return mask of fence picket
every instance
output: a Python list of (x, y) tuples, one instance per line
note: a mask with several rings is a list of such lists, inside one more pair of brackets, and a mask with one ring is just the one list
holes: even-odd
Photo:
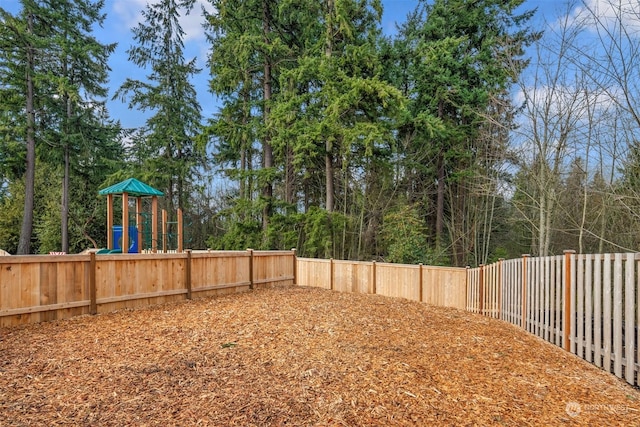
[(550, 272), (551, 260), (550, 256), (545, 258), (544, 281), (545, 282), (544, 289), (544, 317), (543, 315), (544, 323), (544, 339), (549, 342), (551, 334), (550, 313)]
[(624, 320), (625, 324), (624, 335), (625, 357), (626, 361), (625, 372), (625, 378), (627, 382), (633, 384), (635, 373), (635, 368), (634, 335), (635, 327), (634, 323), (635, 317), (634, 309), (635, 301), (634, 295), (635, 291), (634, 287), (635, 271), (634, 272), (635, 257), (633, 253), (626, 254), (625, 271), (625, 280), (624, 303), (625, 307), (624, 314)]
[(585, 285), (584, 278), (584, 269), (585, 259), (584, 255), (581, 254), (576, 256), (577, 268), (576, 293), (577, 316), (576, 317), (576, 327), (574, 336), (576, 336), (576, 355), (582, 359), (584, 356), (584, 290)]
[(533, 326), (532, 330), (535, 335), (540, 336), (540, 257), (533, 258), (533, 294)]
[(568, 272), (567, 285), (569, 290), (568, 294), (569, 302), (569, 309), (565, 317), (565, 319), (569, 316), (568, 329), (570, 351), (574, 354), (576, 354), (576, 319), (574, 315), (576, 311), (576, 257), (574, 251), (570, 251), (569, 254), (566, 268)]
[(614, 372), (617, 377), (622, 377), (622, 295), (623, 271), (622, 255), (621, 253), (615, 254), (614, 271), (614, 283), (613, 306), (613, 315), (614, 327), (613, 336), (614, 340), (613, 344)]
[(611, 291), (612, 286), (611, 265), (611, 254), (604, 254), (603, 287), (603, 363), (603, 367), (607, 372), (611, 372), (611, 349), (612, 339), (611, 335), (612, 321), (611, 314), (612, 314)]
[(597, 367), (602, 367), (602, 284), (602, 258), (600, 254), (596, 254), (594, 258), (594, 263), (593, 274), (594, 278), (593, 282), (594, 296), (594, 308), (593, 312), (594, 320), (594, 362)]
[(555, 343), (557, 346), (561, 346), (562, 332), (562, 323), (562, 316), (561, 312), (562, 304), (562, 259), (557, 257), (556, 256), (555, 263), (555, 281), (554, 288), (556, 292), (556, 311), (556, 320)]
[(585, 261), (584, 295), (585, 315), (585, 319), (584, 323), (585, 329), (585, 360), (592, 363), (592, 338), (593, 332), (592, 327), (593, 323), (592, 302), (592, 256), (586, 256)]

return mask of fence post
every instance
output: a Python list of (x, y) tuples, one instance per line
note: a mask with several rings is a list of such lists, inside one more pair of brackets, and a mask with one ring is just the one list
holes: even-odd
[(254, 289), (254, 256), (253, 249), (246, 249), (249, 254), (249, 267), (250, 285), (250, 289)]
[(330, 261), (330, 289), (333, 290), (334, 290), (334, 271), (333, 258), (331, 258)]
[(484, 316), (484, 265), (480, 263), (479, 278), (479, 313)]
[(296, 248), (292, 248), (291, 251), (292, 251), (293, 263), (293, 285), (297, 285), (297, 261)]
[(376, 262), (374, 259), (372, 262), (372, 293), (375, 294), (377, 293), (377, 288), (376, 284), (377, 280), (376, 263)]
[(182, 253), (184, 249), (184, 245), (183, 238), (184, 240), (183, 229), (184, 225), (183, 218), (183, 213), (181, 208), (177, 208), (177, 251), (178, 253)]
[(521, 327), (526, 330), (527, 306), (526, 302), (527, 300), (527, 280), (528, 274), (527, 269), (528, 259), (530, 255), (528, 254), (522, 254), (522, 290), (521, 294), (522, 298), (521, 324)]
[(163, 253), (167, 253), (168, 246), (167, 245), (168, 234), (167, 225), (167, 211), (163, 208), (161, 213), (162, 227), (162, 234), (163, 238), (162, 249)]
[(186, 253), (187, 257), (186, 256), (185, 277), (185, 283), (187, 291), (186, 299), (192, 300), (192, 292), (191, 273), (192, 249), (186, 249)]
[(96, 295), (97, 291), (96, 286), (96, 256), (95, 252), (90, 252), (89, 273), (89, 285), (90, 307), (90, 315), (97, 315), (97, 299)]
[(497, 276), (498, 286), (498, 319), (502, 320), (503, 318), (502, 312), (503, 298), (503, 290), (504, 286), (503, 279), (503, 263), (504, 259), (500, 258), (498, 262), (498, 272)]
[(571, 292), (572, 274), (571, 263), (572, 257), (576, 252), (573, 250), (565, 250), (564, 253), (565, 275), (564, 279), (565, 283), (565, 290), (564, 294), (565, 300), (564, 308), (563, 335), (563, 348), (569, 352), (571, 351), (570, 336), (573, 332), (571, 329), (571, 299), (572, 297)]
[(421, 263), (419, 263), (419, 301), (422, 302), (423, 302), (423, 264)]
[(465, 303), (465, 307), (466, 311), (470, 311), (473, 312), (473, 308), (470, 303), (469, 298), (469, 282), (470, 270), (470, 266), (466, 265), (465, 284), (465, 295), (464, 299)]

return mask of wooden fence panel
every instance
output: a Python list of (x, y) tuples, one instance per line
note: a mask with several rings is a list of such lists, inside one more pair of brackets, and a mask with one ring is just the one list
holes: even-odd
[(332, 279), (332, 270), (333, 260), (303, 258), (297, 258), (297, 278), (298, 284), (302, 286), (319, 287), (325, 289), (331, 289)]
[(341, 261), (333, 260), (333, 276), (334, 290), (342, 292), (365, 293), (373, 293), (372, 272), (373, 264), (369, 262), (363, 262)]
[(466, 269), (441, 267), (422, 266), (422, 301), (429, 304), (446, 307), (460, 308), (464, 310), (466, 305), (466, 277), (467, 273)]
[(484, 299), (483, 306), (485, 315), (494, 318), (499, 318), (499, 287), (498, 262), (490, 265), (484, 266), (484, 276), (483, 281)]
[(191, 287), (193, 295), (198, 298), (248, 290), (251, 284), (251, 269), (250, 265), (251, 259), (251, 254), (247, 251), (239, 251), (235, 252), (223, 251), (214, 251), (206, 253), (193, 253), (191, 261)]
[(376, 273), (377, 279), (376, 288), (377, 294), (387, 296), (404, 298), (416, 301), (420, 301), (420, 267), (413, 265), (392, 264), (384, 263), (376, 263)]
[(480, 268), (468, 269), (467, 280), (467, 311), (475, 313), (479, 313), (479, 305), (480, 295), (479, 291), (480, 273)]
[(89, 301), (87, 281), (88, 275), (88, 257), (78, 255), (68, 256), (31, 255), (33, 256), (9, 256), (0, 258), (0, 326), (12, 326), (21, 324), (62, 319), (88, 313)]
[[(519, 325), (529, 332), (557, 345), (635, 385), (640, 382), (640, 350), (638, 346), (640, 335), (640, 254), (630, 253), (625, 254), (577, 255), (572, 251), (565, 251), (565, 256), (531, 258), (526, 256), (519, 260), (511, 260), (471, 269), (467, 273), (467, 291), (466, 310), (473, 312), (480, 312), (489, 317), (495, 317), (495, 307), (497, 303), (503, 320)], [(500, 291), (496, 294), (493, 285), (496, 280), (501, 283)]]
[(125, 308), (132, 308), (174, 301), (182, 299), (187, 292), (185, 280), (186, 254), (130, 254), (132, 255), (119, 254), (117, 255), (101, 255), (96, 258), (96, 296), (99, 312), (105, 312)]
[(254, 251), (253, 254), (253, 281), (254, 285), (273, 286), (292, 285), (294, 277), (293, 261), (294, 251)]
[(504, 299), (503, 310), (505, 314), (504, 321), (521, 326), (522, 292), (522, 263), (521, 259), (514, 259), (512, 260), (507, 260), (503, 262), (504, 273), (503, 298)]

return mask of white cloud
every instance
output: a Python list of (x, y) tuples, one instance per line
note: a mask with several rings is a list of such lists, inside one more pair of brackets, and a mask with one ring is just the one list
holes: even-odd
[(637, 0), (584, 0), (582, 5), (575, 8), (572, 16), (577, 19), (584, 18), (584, 23), (588, 29), (595, 31), (599, 27), (609, 30), (622, 27), (631, 36), (640, 37), (640, 2)]
[[(215, 9), (207, 0), (196, 0), (195, 5), (188, 15), (182, 11), (179, 20), (181, 27), (185, 33), (184, 38), (184, 42), (204, 40), (205, 36), (203, 27), (204, 19), (202, 15), (202, 7), (210, 13)], [(155, 4), (161, 0), (114, 0), (112, 7), (113, 13), (121, 21), (123, 26), (129, 29), (133, 28), (143, 21), (142, 11), (146, 8), (148, 3)]]

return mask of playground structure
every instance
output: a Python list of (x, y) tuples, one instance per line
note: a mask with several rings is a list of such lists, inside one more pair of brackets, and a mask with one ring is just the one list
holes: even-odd
[[(162, 192), (134, 178), (130, 178), (99, 191), (99, 194), (107, 196), (107, 248), (97, 253), (138, 253), (147, 252), (156, 253), (160, 252), (165, 253), (173, 250), (179, 253), (183, 252), (183, 218), (181, 209), (177, 209), (177, 222), (169, 222), (166, 210), (162, 209), (161, 222), (162, 244), (159, 246), (158, 229), (158, 197), (165, 196)], [(121, 225), (114, 225), (114, 196), (122, 196), (122, 210)], [(177, 227), (177, 241), (173, 249), (169, 248), (170, 233), (168, 228), (175, 223)], [(130, 222), (129, 197), (135, 197), (135, 215), (134, 220)], [(151, 198), (151, 213), (143, 211), (143, 198)]]

